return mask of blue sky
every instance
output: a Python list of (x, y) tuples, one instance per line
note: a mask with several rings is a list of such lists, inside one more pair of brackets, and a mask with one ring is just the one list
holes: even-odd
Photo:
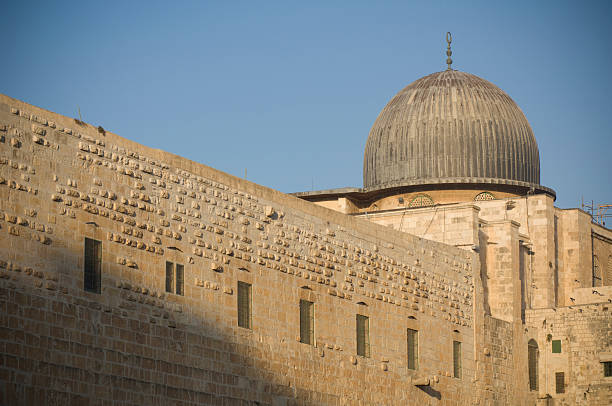
[(3, 5), (3, 62), (0, 66), (0, 92), (61, 114), (77, 117), (79, 107), (85, 121), (151, 147), (164, 149), (243, 178), (246, 169), (248, 180), (286, 192), (362, 185), (363, 152), (368, 133), (379, 112), (395, 93), (416, 79), (445, 68), (445, 31), (453, 32), (453, 68), (481, 76), (505, 90), (524, 111), (534, 131), (540, 149), (541, 183), (556, 190), (558, 207), (577, 207), (581, 198), (612, 204), (612, 102), (612, 2), (580, 1), (429, 1), (221, 2), (187, 1), (13, 2)]

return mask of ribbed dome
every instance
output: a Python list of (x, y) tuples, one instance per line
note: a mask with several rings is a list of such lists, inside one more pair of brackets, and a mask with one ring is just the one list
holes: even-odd
[(398, 186), (450, 183), (490, 183), (529, 186), (539, 184), (539, 152), (532, 130), (525, 116), (513, 100), (503, 91), (491, 83), (474, 75), (453, 70), (447, 70), (421, 78), (401, 90), (383, 109), (372, 127), (366, 144), (364, 160), (364, 186), (367, 191)]

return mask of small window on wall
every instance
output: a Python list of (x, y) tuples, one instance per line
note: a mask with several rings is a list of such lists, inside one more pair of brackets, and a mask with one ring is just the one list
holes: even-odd
[(252, 329), (251, 305), (252, 301), (251, 292), (252, 294), (252, 288), (251, 284), (242, 281), (238, 281), (237, 292), (238, 320), (238, 326), (244, 328), (248, 329)]
[(170, 293), (174, 293), (178, 295), (184, 295), (184, 266), (180, 264), (167, 261), (166, 264), (166, 292)]
[(357, 314), (356, 317), (356, 329), (357, 351), (357, 355), (365, 357), (370, 357), (370, 352), (369, 329), (369, 317)]
[(538, 346), (535, 340), (531, 339), (528, 343), (528, 369), (529, 385), (530, 391), (538, 391), (538, 365), (539, 351)]
[(314, 345), (314, 303), (306, 300), (300, 300), (300, 342), (305, 344)]
[(561, 353), (561, 340), (552, 340), (552, 353)]
[(93, 293), (101, 293), (101, 242), (93, 239), (85, 238), (84, 257), (84, 290)]
[(556, 393), (561, 394), (565, 392), (564, 390), (565, 386), (564, 377), (564, 372), (556, 372), (555, 375), (555, 381)]
[(453, 341), (453, 361), (454, 375), (452, 375), (456, 378), (461, 378), (462, 376), (461, 353), (461, 342), (455, 341)]
[(418, 331), (411, 329), (407, 329), (407, 361), (408, 359), (407, 365), (408, 369), (414, 370), (418, 370)]
[(604, 370), (604, 377), (612, 377), (612, 361), (608, 361), (606, 362), (602, 362)]

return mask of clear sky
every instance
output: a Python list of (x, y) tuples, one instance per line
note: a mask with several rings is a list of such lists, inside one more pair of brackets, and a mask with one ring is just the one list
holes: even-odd
[(245, 171), (251, 181), (286, 192), (362, 186), (363, 151), (369, 131), (380, 110), (400, 89), (422, 76), (445, 69), (445, 32), (453, 32), (453, 68), (484, 77), (508, 93), (523, 110), (535, 133), (540, 152), (542, 184), (556, 190), (558, 207), (577, 207), (581, 198), (612, 204), (612, 1), (245, 1), (13, 1), (2, 4), (2, 62), (0, 66), (0, 92), (64, 115), (76, 117), (80, 108), (83, 120), (145, 145), (166, 150), (243, 178)]

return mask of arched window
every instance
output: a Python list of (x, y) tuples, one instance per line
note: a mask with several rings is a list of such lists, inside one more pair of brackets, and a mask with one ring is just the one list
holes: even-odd
[(432, 206), (435, 204), (434, 203), (433, 199), (429, 196), (425, 194), (418, 194), (410, 201), (409, 206), (409, 207), (413, 208), (422, 207)]
[(592, 286), (594, 287), (598, 286), (602, 286), (602, 272), (599, 261), (598, 257), (595, 255), (593, 255), (593, 259), (592, 282)]
[(484, 191), (486, 192), (482, 192), (476, 195), (474, 199), (476, 201), (481, 201), (494, 200), (495, 198), (495, 197), (492, 193), (488, 192)]
[(531, 339), (528, 343), (528, 366), (529, 388), (532, 391), (538, 391), (538, 363), (539, 351), (538, 346), (535, 340)]

